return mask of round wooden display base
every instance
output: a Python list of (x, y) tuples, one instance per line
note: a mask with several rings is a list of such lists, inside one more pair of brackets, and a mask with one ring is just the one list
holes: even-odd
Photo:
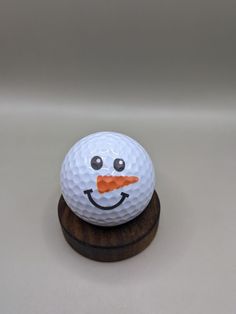
[(84, 221), (74, 214), (72, 211), (67, 205), (62, 195), (58, 205), (58, 214), (63, 233), (67, 242), (79, 253), (88, 258), (99, 261), (110, 262), (122, 260), (133, 256), (141, 252), (148, 246), (155, 236), (158, 227), (160, 212), (160, 203), (156, 191), (154, 191), (151, 201), (143, 212), (136, 218), (122, 225), (111, 227), (103, 227), (90, 224)]

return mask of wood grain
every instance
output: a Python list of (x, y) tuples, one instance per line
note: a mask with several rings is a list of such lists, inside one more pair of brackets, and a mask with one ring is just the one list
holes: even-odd
[(145, 210), (136, 218), (122, 225), (111, 227), (103, 227), (90, 224), (84, 221), (74, 214), (67, 205), (62, 195), (58, 204), (58, 214), (63, 233), (67, 242), (79, 253), (91, 259), (99, 261), (109, 262), (122, 260), (133, 256), (139, 253), (147, 247), (153, 239), (156, 233), (158, 227), (160, 212), (160, 202), (157, 193), (155, 191), (150, 202)]

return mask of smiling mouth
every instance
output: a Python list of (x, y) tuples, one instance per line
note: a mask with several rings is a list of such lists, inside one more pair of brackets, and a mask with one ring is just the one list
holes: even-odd
[(96, 203), (92, 197), (93, 190), (91, 189), (87, 190), (86, 191), (85, 189), (84, 194), (86, 194), (90, 202), (96, 207), (103, 210), (110, 210), (114, 209), (119, 206), (123, 203), (125, 199), (129, 197), (129, 194), (127, 194), (123, 192), (121, 192), (121, 199), (115, 204), (111, 206), (102, 206)]

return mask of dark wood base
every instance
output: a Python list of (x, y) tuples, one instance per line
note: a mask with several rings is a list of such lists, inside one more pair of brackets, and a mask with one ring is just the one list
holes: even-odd
[(75, 215), (67, 205), (62, 195), (58, 205), (58, 214), (63, 233), (67, 242), (79, 253), (86, 257), (97, 261), (110, 262), (122, 260), (133, 256), (141, 252), (148, 246), (155, 236), (158, 227), (160, 212), (160, 203), (156, 191), (154, 191), (152, 198), (146, 209), (136, 218), (122, 225), (111, 227), (101, 227), (90, 224), (84, 221)]

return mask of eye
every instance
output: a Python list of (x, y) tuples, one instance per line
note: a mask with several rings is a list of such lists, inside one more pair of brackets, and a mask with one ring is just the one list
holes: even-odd
[(122, 159), (118, 158), (114, 160), (114, 164), (113, 165), (115, 169), (116, 170), (120, 172), (124, 170), (125, 166), (125, 161)]
[(91, 160), (91, 165), (94, 170), (98, 170), (103, 166), (103, 162), (102, 158), (98, 156), (94, 156)]

